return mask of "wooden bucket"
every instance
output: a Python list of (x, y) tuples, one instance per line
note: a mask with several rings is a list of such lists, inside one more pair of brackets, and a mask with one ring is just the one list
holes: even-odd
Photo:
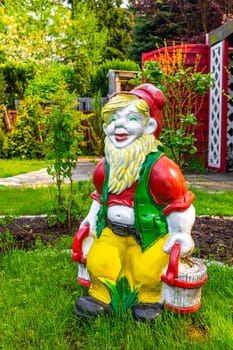
[[(91, 283), (90, 277), (86, 266), (86, 255), (84, 251), (85, 249), (85, 242), (89, 237), (89, 225), (85, 225), (83, 228), (79, 229), (75, 236), (73, 241), (72, 252), (72, 260), (78, 262), (78, 275), (77, 280), (79, 284), (85, 287), (90, 287)], [(88, 249), (90, 246), (90, 242), (88, 242)]]
[(163, 272), (161, 279), (163, 281), (162, 298), (164, 301), (167, 308), (173, 311), (183, 313), (191, 313), (196, 311), (200, 308), (201, 302), (201, 296), (202, 286), (206, 283), (208, 279), (206, 266), (199, 260), (195, 258), (188, 257), (185, 262), (181, 262), (179, 258), (180, 254), (180, 244), (176, 243), (172, 248), (170, 255), (169, 263)]

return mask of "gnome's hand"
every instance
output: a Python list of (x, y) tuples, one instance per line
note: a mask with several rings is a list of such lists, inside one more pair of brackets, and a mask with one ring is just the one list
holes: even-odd
[(180, 257), (183, 257), (191, 254), (191, 253), (194, 248), (194, 242), (192, 238), (189, 234), (182, 234), (178, 233), (170, 236), (164, 245), (164, 247), (163, 248), (166, 253), (170, 253), (171, 249), (175, 243), (179, 243), (181, 247)]
[(163, 249), (166, 253), (170, 253), (171, 249), (175, 243), (179, 243), (181, 247), (181, 251), (180, 256), (182, 257), (190, 254), (194, 248), (194, 242), (191, 236), (191, 230), (195, 220), (195, 210), (192, 204), (188, 209), (178, 212), (174, 212), (168, 215), (167, 219), (169, 231), (169, 236), (166, 242), (163, 247)]

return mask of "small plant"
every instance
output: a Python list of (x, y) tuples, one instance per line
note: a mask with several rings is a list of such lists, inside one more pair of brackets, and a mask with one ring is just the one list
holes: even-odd
[(0, 232), (0, 253), (4, 253), (11, 249), (14, 245), (15, 241), (14, 242), (14, 238), (12, 234), (9, 230), (4, 231), (6, 232)]
[(130, 308), (135, 304), (137, 303), (137, 297), (138, 291), (134, 289), (132, 290), (126, 277), (122, 277), (117, 281), (116, 285), (107, 280), (104, 280), (104, 284), (109, 288), (111, 296), (111, 302), (112, 308), (114, 313), (120, 316), (121, 316)]
[[(83, 136), (80, 130), (81, 120), (84, 119), (84, 115), (75, 109), (75, 96), (67, 91), (66, 85), (62, 83), (59, 91), (50, 98), (54, 102), (50, 108), (50, 112), (47, 119), (46, 129), (48, 134), (46, 139), (47, 153), (47, 158), (52, 164), (48, 166), (47, 170), (49, 175), (53, 176), (56, 180), (57, 192), (53, 200), (53, 209), (50, 215), (51, 222), (58, 222), (70, 228), (72, 223), (72, 217), (74, 217), (75, 211), (75, 206), (73, 192), (73, 187), (72, 170), (77, 166), (77, 159), (79, 152), (79, 142), (83, 141)], [(67, 179), (69, 187), (68, 196), (65, 196), (63, 186)]]
[(7, 229), (7, 226), (14, 221), (14, 218), (11, 216), (7, 215), (5, 216), (0, 218), (0, 226), (2, 226), (6, 229), (2, 231), (0, 231), (0, 252), (1, 254), (6, 252), (11, 249), (14, 245), (15, 242), (14, 237), (10, 231), (10, 230)]
[(139, 73), (138, 77), (133, 81), (138, 84), (145, 82), (151, 83), (161, 89), (165, 95), (167, 102), (163, 110), (164, 118), (164, 124), (160, 139), (168, 151), (169, 155), (184, 169), (187, 165), (191, 156), (195, 154), (197, 150), (195, 144), (195, 129), (199, 124), (197, 119), (197, 115), (202, 106), (204, 99), (206, 93), (214, 81), (210, 73), (206, 74), (198, 70), (200, 59), (200, 55), (196, 55), (194, 66), (189, 68), (186, 64), (186, 48), (184, 44), (183, 47), (177, 49), (174, 47), (171, 55), (165, 46), (164, 52), (160, 54), (159, 49), (156, 57), (155, 55), (155, 61), (149, 61), (145, 62), (143, 71)]

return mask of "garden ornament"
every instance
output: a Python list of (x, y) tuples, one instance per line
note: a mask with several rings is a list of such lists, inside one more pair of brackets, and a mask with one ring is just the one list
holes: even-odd
[(178, 166), (163, 153), (162, 146), (158, 139), (162, 128), (162, 110), (165, 104), (165, 97), (159, 89), (150, 84), (143, 84), (130, 91), (123, 91), (112, 96), (102, 109), (103, 128), (106, 135), (105, 144), (105, 158), (98, 163), (93, 174), (93, 179), (95, 190), (91, 195), (93, 201), (88, 214), (82, 222), (73, 242), (73, 260), (78, 262), (78, 280), (80, 284), (89, 288), (87, 296), (81, 296), (76, 303), (76, 311), (78, 316), (84, 318), (115, 312), (123, 312), (130, 309), (135, 319), (140, 321), (153, 320), (163, 311), (164, 305), (171, 306), (172, 302), (164, 302), (163, 285), (160, 275), (164, 275), (164, 285), (171, 289), (177, 276), (176, 272), (171, 279), (171, 273), (166, 274), (166, 267), (169, 261), (169, 256), (174, 246), (179, 246), (179, 260), (189, 256), (194, 248), (194, 243), (191, 236), (191, 230), (195, 220), (195, 210), (193, 204), (194, 194), (187, 189), (185, 180)]

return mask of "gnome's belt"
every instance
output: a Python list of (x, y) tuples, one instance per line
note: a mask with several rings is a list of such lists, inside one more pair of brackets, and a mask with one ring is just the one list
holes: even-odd
[(128, 236), (134, 236), (137, 241), (140, 242), (140, 238), (139, 234), (133, 225), (129, 225), (116, 222), (107, 219), (107, 227), (111, 229), (112, 230), (114, 234), (121, 236), (127, 237)]

